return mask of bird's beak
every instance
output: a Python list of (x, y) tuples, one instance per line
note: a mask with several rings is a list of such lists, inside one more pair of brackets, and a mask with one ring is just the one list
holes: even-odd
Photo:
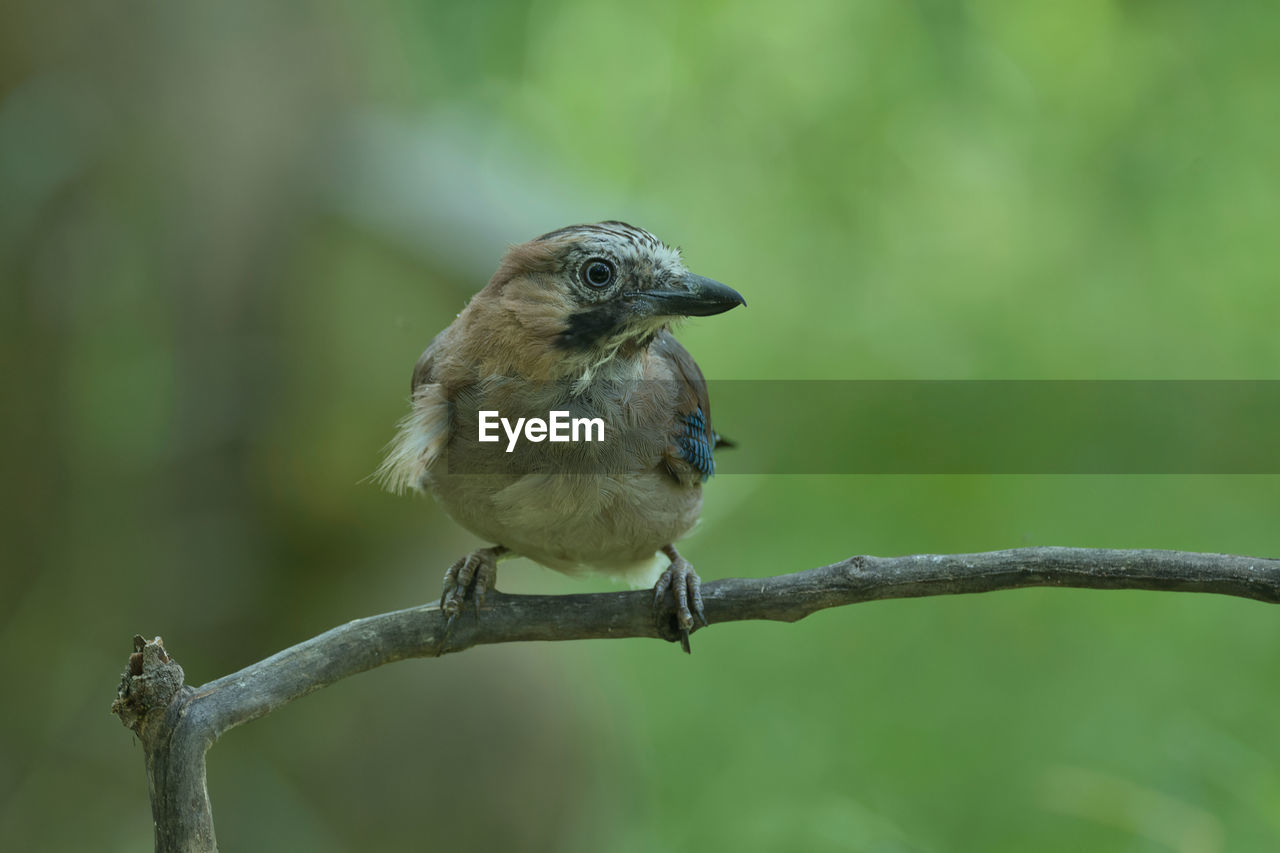
[(674, 286), (666, 289), (635, 292), (634, 296), (647, 303), (655, 315), (676, 316), (708, 316), (722, 313), (740, 305), (746, 306), (745, 299), (735, 290), (719, 282), (696, 274), (688, 273)]

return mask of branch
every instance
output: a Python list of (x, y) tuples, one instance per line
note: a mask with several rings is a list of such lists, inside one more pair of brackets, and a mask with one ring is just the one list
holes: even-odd
[[(352, 621), (199, 688), (185, 687), (182, 669), (168, 656), (159, 637), (148, 643), (139, 636), (112, 709), (143, 741), (158, 851), (214, 851), (216, 844), (206, 785), (205, 752), (224, 732), (340, 679), (398, 660), (457, 652), (476, 645), (512, 642), (643, 637), (674, 640), (674, 627), (654, 622), (649, 591), (547, 596), (514, 596), (491, 591), (480, 614), (466, 613), (447, 635), (443, 615), (434, 603)], [(1151, 550), (1115, 550), (1044, 547), (959, 555), (857, 556), (828, 566), (775, 577), (715, 580), (702, 586), (706, 614), (711, 624), (747, 620), (797, 621), (822, 609), (875, 600), (973, 593), (1037, 586), (1203, 592), (1280, 603), (1280, 559)]]

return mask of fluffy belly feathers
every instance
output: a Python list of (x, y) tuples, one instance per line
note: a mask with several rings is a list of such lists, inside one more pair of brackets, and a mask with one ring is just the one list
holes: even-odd
[(696, 525), (702, 504), (702, 489), (676, 483), (663, 470), (653, 470), (614, 474), (531, 473), (522, 475), (430, 473), (425, 484), (453, 519), (480, 538), (500, 544), (547, 567), (572, 575), (595, 569), (633, 584), (652, 584), (661, 562), (654, 557), (658, 549), (683, 537)]

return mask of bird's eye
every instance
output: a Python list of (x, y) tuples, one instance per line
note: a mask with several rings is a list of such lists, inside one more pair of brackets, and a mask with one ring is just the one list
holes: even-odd
[(581, 273), (584, 282), (593, 288), (604, 288), (614, 281), (616, 271), (614, 265), (609, 261), (597, 258), (588, 261), (583, 265)]

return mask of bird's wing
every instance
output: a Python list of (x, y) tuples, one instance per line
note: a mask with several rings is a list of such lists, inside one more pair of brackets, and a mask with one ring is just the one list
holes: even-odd
[(401, 493), (408, 489), (422, 491), (424, 476), (448, 444), (450, 428), (450, 410), (448, 398), (443, 385), (435, 380), (434, 356), (443, 335), (438, 335), (422, 355), (415, 366), (411, 384), (410, 412), (399, 422), (396, 435), (386, 447), (386, 456), (373, 477), (389, 491)]
[(653, 342), (651, 351), (669, 369), (676, 384), (675, 393), (676, 410), (673, 418), (670, 439), (663, 461), (667, 471), (679, 482), (689, 484), (707, 479), (716, 471), (713, 453), (719, 439), (712, 426), (707, 384), (700, 369), (686, 349), (664, 330)]

